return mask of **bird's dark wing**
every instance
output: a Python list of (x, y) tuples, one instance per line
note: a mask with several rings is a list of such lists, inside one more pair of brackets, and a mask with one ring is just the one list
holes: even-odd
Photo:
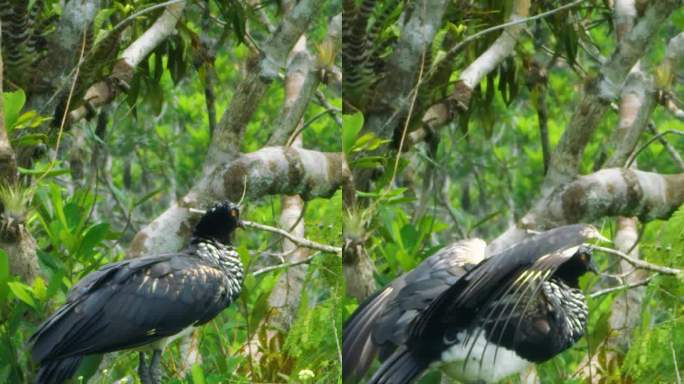
[(381, 355), (387, 355), (405, 341), (407, 326), (416, 314), (456, 280), (465, 273), (464, 265), (475, 265), (483, 259), (485, 244), (480, 238), (455, 242), (427, 258), (413, 270), (397, 278), (388, 285), (365, 300), (345, 323), (343, 329), (343, 382), (352, 382), (361, 378), (367, 370), (381, 347)]
[(227, 279), (221, 271), (205, 264), (199, 259), (178, 254), (131, 260), (108, 265), (84, 278), (70, 293), (68, 302), (50, 317), (30, 339), (33, 344), (32, 357), (39, 362), (48, 359), (55, 359), (84, 354), (108, 352), (143, 345), (177, 333), (189, 326), (203, 323), (214, 317), (230, 303)]
[[(456, 333), (469, 327), (475, 318), (482, 315), (481, 311), (493, 297), (501, 295), (503, 290), (517, 289), (530, 286), (526, 283), (532, 279), (539, 283), (552, 271), (567, 260), (573, 254), (561, 251), (580, 245), (596, 233), (591, 226), (579, 224), (555, 228), (527, 239), (487, 259), (446, 290), (421, 313), (412, 324), (408, 344), (415, 345), (442, 343), (444, 332)], [(438, 347), (435, 353), (441, 352)]]
[(397, 346), (406, 343), (408, 327), (418, 313), (427, 307), (430, 303), (459, 279), (471, 268), (480, 263), (484, 259), (486, 243), (480, 239), (470, 239), (456, 242), (442, 249), (421, 263), (418, 267), (404, 275), (400, 285), (394, 286), (397, 292), (389, 301), (381, 317), (377, 320), (373, 330), (373, 341), (377, 344), (390, 347), (384, 350), (385, 355)]
[(439, 358), (444, 349), (457, 340), (450, 338), (462, 330), (471, 330), (476, 319), (491, 320), (491, 314), (484, 313), (492, 299), (498, 297), (512, 287), (527, 287), (526, 280), (538, 280), (537, 288), (541, 286), (541, 281), (548, 276), (549, 271), (566, 261), (569, 252), (558, 252), (579, 245), (596, 233), (591, 226), (573, 225), (558, 228), (542, 233), (524, 241), (485, 260), (470, 270), (436, 298), (422, 311), (415, 316), (409, 327), (409, 335), (405, 345), (393, 352), (381, 365), (369, 382), (373, 384), (388, 383), (409, 383), (422, 374), (423, 370)]

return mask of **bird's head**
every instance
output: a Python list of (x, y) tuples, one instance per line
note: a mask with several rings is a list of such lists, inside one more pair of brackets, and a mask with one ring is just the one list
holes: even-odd
[(224, 201), (214, 205), (205, 212), (193, 230), (193, 237), (209, 239), (215, 240), (225, 244), (230, 243), (230, 238), (235, 229), (240, 226), (240, 222), (239, 217), (240, 213), (238, 205), (228, 201)]
[(576, 250), (573, 255), (558, 268), (554, 274), (555, 277), (562, 280), (571, 287), (577, 288), (579, 278), (587, 272), (599, 273), (598, 269), (592, 259), (592, 249), (590, 246), (580, 245)]

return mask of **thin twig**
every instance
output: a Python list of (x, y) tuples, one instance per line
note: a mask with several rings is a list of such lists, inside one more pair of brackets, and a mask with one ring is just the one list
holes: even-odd
[(318, 251), (304, 259), (298, 261), (290, 262), (283, 263), (262, 268), (252, 273), (254, 277), (279, 269), (288, 268), (299, 265), (306, 264), (310, 263), (319, 253)]
[(178, 3), (186, 1), (184, 0), (172, 0), (152, 5), (148, 7), (134, 13), (130, 15), (113, 27), (108, 33), (105, 38), (110, 34), (116, 31), (120, 28), (124, 26), (133, 19), (146, 13), (148, 13), (156, 9), (162, 8)]
[(75, 89), (76, 83), (80, 74), (80, 65), (83, 61), (86, 43), (86, 29), (84, 29), (82, 35), (82, 43), (78, 62), (79, 64), (76, 68), (74, 76), (67, 98), (65, 107), (57, 134), (56, 142), (54, 148), (54, 158), (50, 162), (48, 167), (45, 172), (40, 175), (34, 184), (36, 185), (47, 176), (57, 162), (58, 152), (67, 118)]
[(292, 146), (292, 145), (296, 138), (300, 135), (302, 131), (308, 127), (314, 122), (323, 116), (328, 114), (329, 113), (328, 109), (320, 112), (309, 120), (300, 126), (291, 134), (286, 143), (285, 146), (288, 147)]
[(599, 290), (594, 292), (589, 295), (589, 298), (595, 298), (615, 292), (647, 285), (653, 278), (655, 276), (649, 276), (649, 277), (639, 281), (627, 284), (620, 285)]
[[(672, 146), (672, 144), (661, 136), (656, 137), (660, 143), (667, 151), (678, 166), (680, 170), (684, 171), (684, 161), (677, 150)], [(651, 121), (647, 126), (648, 130), (655, 135), (659, 134), (655, 126)]]
[(325, 97), (322, 91), (316, 89), (315, 95), (319, 104), (326, 110), (335, 121), (338, 126), (342, 127), (342, 119), (338, 115), (341, 111), (330, 104)]
[(632, 257), (624, 253), (614, 249), (595, 245), (590, 245), (594, 250), (618, 256), (635, 267), (636, 268), (647, 270), (669, 275), (679, 275), (683, 273), (683, 271), (679, 269), (666, 267), (646, 262)]
[[(391, 180), (389, 184), (391, 186), (394, 182), (397, 173), (398, 167), (406, 137), (408, 131), (409, 125), (413, 112), (418, 94), (418, 86), (416, 86), (411, 102), (403, 129), (399, 146), (395, 160)], [(421, 63), (418, 75), (417, 84), (421, 83), (424, 72), (425, 60), (425, 51), (423, 51), (421, 58)]]
[(302, 247), (318, 250), (329, 253), (342, 254), (342, 248), (316, 242), (295, 236), (288, 232), (282, 229), (270, 226), (249, 221), (241, 220), (242, 226), (279, 234), (296, 244)]
[[(450, 57), (452, 55), (468, 43), (481, 37), (489, 33), (512, 26), (525, 23), (546, 17), (559, 12), (576, 6), (581, 4), (584, 0), (577, 0), (572, 2), (551, 10), (532, 16), (514, 20), (495, 26), (483, 30), (467, 37), (450, 49), (443, 57), (444, 58)], [(438, 66), (438, 65), (442, 60), (437, 61), (432, 65), (433, 69), (429, 71), (426, 78), (432, 77), (434, 71)]]
[[(320, 243), (318, 243), (308, 239), (295, 236), (283, 229), (267, 225), (244, 220), (240, 220), (241, 226), (261, 230), (278, 234), (286, 238), (301, 247), (318, 250), (323, 252), (341, 254), (342, 252), (342, 248)], [(189, 212), (203, 214), (207, 211), (200, 209), (190, 208)]]
[(684, 131), (676, 130), (667, 130), (659, 133), (655, 135), (644, 144), (637, 150), (632, 153), (628, 159), (626, 163), (624, 168), (629, 168), (638, 155), (652, 143), (657, 140), (668, 134), (674, 134), (684, 136)]

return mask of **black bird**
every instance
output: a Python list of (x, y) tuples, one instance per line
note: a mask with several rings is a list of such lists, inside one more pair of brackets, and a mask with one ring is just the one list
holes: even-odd
[[(30, 339), (32, 358), (41, 365), (35, 381), (39, 384), (60, 384), (72, 377), (83, 356), (141, 347), (138, 371), (142, 384), (161, 383), (160, 357), (163, 347), (173, 339), (211, 320), (230, 304), (240, 293), (243, 276), (243, 269), (239, 256), (231, 244), (231, 235), (240, 224), (238, 206), (227, 201), (214, 206), (203, 215), (195, 227), (189, 245), (180, 252), (150, 256), (109, 264), (89, 274), (70, 289), (66, 303), (48, 318)], [(152, 350), (152, 355), (148, 365), (143, 350)]]
[(493, 382), (523, 370), (531, 364), (546, 361), (571, 346), (583, 335), (587, 317), (587, 307), (582, 293), (578, 287), (578, 278), (588, 271), (595, 271), (590, 248), (582, 245), (584, 241), (594, 238), (603, 239), (593, 227), (586, 225), (569, 225), (538, 234), (486, 259), (484, 241), (477, 239), (462, 241), (444, 249), (427, 259), (415, 269), (397, 279), (361, 304), (343, 327), (343, 379), (346, 384), (361, 380), (377, 353), (383, 362), (370, 380), (370, 384), (403, 384), (413, 382), (430, 366), (439, 367), (444, 374), (466, 383)]

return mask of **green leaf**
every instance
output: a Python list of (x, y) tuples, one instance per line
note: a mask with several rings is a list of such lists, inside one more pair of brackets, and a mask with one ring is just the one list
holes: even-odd
[(357, 137), (363, 126), (364, 120), (363, 114), (359, 113), (356, 113), (352, 115), (346, 115), (343, 117), (342, 140), (342, 144), (344, 153), (348, 156), (351, 152)]
[(10, 282), (7, 284), (12, 292), (18, 299), (27, 304), (36, 310), (36, 305), (34, 300), (31, 294), (31, 288), (28, 286), (20, 282)]
[(5, 127), (8, 132), (12, 131), (16, 123), (19, 116), (20, 112), (24, 105), (26, 100), (25, 92), (20, 89), (13, 92), (3, 92), (3, 104), (5, 119)]
[(40, 133), (34, 133), (30, 134), (22, 135), (12, 140), (13, 147), (25, 147), (32, 146), (46, 142), (48, 138), (46, 134)]
[(69, 173), (69, 169), (65, 168), (56, 168), (54, 167), (48, 171), (49, 167), (43, 167), (31, 169), (21, 167), (17, 167), (20, 174), (29, 175), (41, 175), (45, 174), (45, 176), (56, 176)]
[(206, 384), (205, 379), (203, 371), (200, 365), (196, 363), (192, 366), (191, 370), (191, 374), (192, 378), (194, 384)]
[(374, 168), (382, 164), (385, 158), (382, 156), (367, 156), (354, 160), (349, 164), (354, 168)]
[(16, 121), (14, 129), (35, 128), (39, 126), (45, 122), (50, 120), (53, 118), (39, 115), (36, 111), (31, 110), (21, 114)]
[(244, 43), (244, 38), (246, 30), (245, 25), (245, 12), (240, 2), (234, 1), (236, 2), (231, 2), (232, 14), (231, 20), (234, 32), (237, 39), (239, 43)]
[(80, 246), (79, 253), (86, 254), (92, 251), (97, 244), (104, 240), (109, 230), (109, 223), (100, 223), (94, 225), (87, 229), (84, 236)]
[(401, 228), (400, 232), (401, 240), (402, 245), (405, 250), (412, 251), (418, 245), (419, 241), (419, 234), (415, 227), (411, 224), (407, 224)]
[(154, 115), (155, 116), (159, 116), (161, 112), (163, 104), (164, 98), (164, 94), (160, 84), (157, 82), (152, 81), (147, 84), (148, 85), (147, 100)]
[[(93, 20), (92, 25), (92, 30), (96, 31), (104, 28), (106, 22), (111, 18), (115, 11), (115, 8), (104, 8), (97, 12), (97, 13)], [(99, 43), (98, 39), (95, 44)]]
[(40, 277), (36, 277), (33, 282), (32, 285), (32, 291), (34, 296), (40, 301), (42, 301), (46, 299), (47, 295), (47, 287), (44, 279)]

